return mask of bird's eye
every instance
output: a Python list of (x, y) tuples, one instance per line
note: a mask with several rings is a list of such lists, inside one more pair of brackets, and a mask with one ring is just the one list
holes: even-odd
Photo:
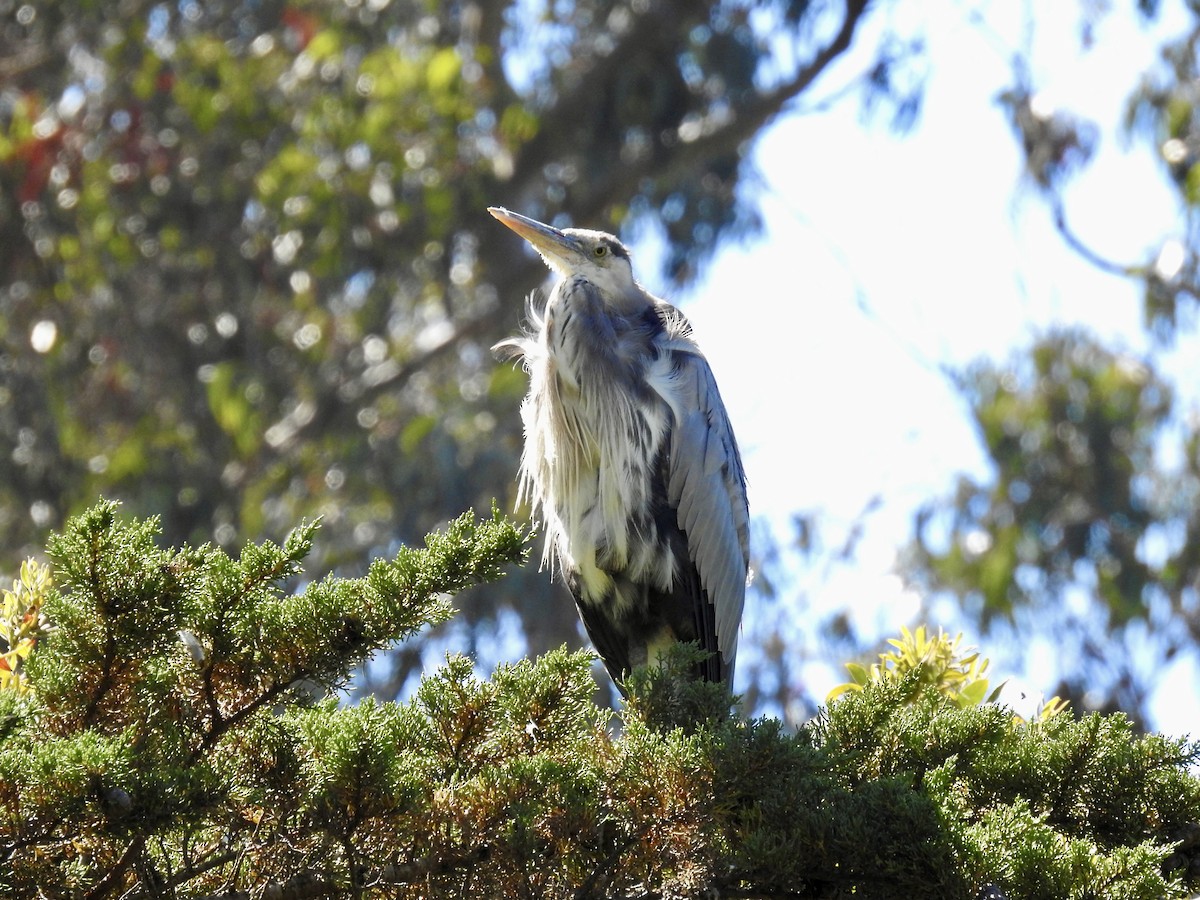
[(597, 258), (601, 258), (607, 255), (608, 249), (606, 245), (600, 244), (594, 248), (594, 254)]

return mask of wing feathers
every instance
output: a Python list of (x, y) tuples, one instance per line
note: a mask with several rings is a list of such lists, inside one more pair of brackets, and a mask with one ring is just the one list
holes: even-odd
[(748, 516), (743, 469), (728, 418), (708, 364), (697, 352), (673, 351), (675, 369), (671, 380), (673, 389), (662, 393), (676, 415), (670, 451), (668, 498), (677, 511), (679, 525), (686, 534), (689, 554), (714, 612), (717, 645), (730, 670), (735, 659), (739, 625), (743, 609), (748, 561)]

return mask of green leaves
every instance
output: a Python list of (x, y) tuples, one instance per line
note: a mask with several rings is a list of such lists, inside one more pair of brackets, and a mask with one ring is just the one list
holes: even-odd
[(0, 692), (11, 691), (19, 693), (27, 690), (22, 670), (23, 664), (35, 647), (39, 638), (47, 633), (48, 624), (42, 609), (47, 596), (54, 587), (48, 568), (31, 559), (22, 563), (19, 578), (15, 580), (12, 590), (0, 589), (0, 643)]
[[(935, 550), (925, 540), (924, 522), (920, 526), (916, 560), (935, 583), (963, 594), (978, 592), (983, 597), (985, 617), (1011, 616), (1015, 607), (1042, 601), (1033, 585), (1061, 591), (1082, 566), (1094, 574), (1097, 589), (1118, 624), (1142, 614), (1142, 593), (1152, 575), (1137, 553), (1138, 542), (1152, 518), (1146, 480), (1154, 439), (1171, 411), (1171, 391), (1140, 361), (1107, 352), (1082, 333), (1065, 333), (1048, 337), (1033, 348), (1033, 370), (1018, 374), (982, 364), (963, 377), (962, 390), (969, 400), (985, 446), (998, 468), (994, 485), (961, 484), (959, 497), (949, 505), (953, 531), (949, 547)], [(1032, 576), (1035, 569), (1045, 573), (1041, 580)]]
[[(114, 503), (103, 501), (50, 541), (61, 590), (48, 595), (44, 612), (58, 627), (30, 663), (30, 675), (42, 700), (61, 718), (63, 728), (92, 726), (102, 722), (110, 733), (139, 722), (149, 728), (155, 716), (169, 714), (189, 742), (214, 743), (232, 720), (249, 715), (295, 682), (311, 681), (329, 688), (344, 683), (352, 669), (371, 654), (449, 616), (445, 596), (472, 584), (497, 577), (505, 566), (524, 557), (523, 533), (494, 512), (490, 520), (478, 521), (468, 512), (451, 523), (445, 534), (430, 536), (426, 550), (404, 548), (393, 561), (378, 560), (364, 579), (325, 579), (294, 593), (290, 586), (302, 573), (301, 561), (312, 549), (318, 522), (297, 525), (281, 547), (272, 543), (248, 544), (236, 560), (212, 546), (168, 552), (156, 547), (157, 521), (122, 521)], [(133, 693), (145, 702), (127, 706)]]
[[(1154, 686), (1145, 666), (1130, 657), (1151, 652), (1165, 661), (1186, 643), (1188, 595), (1200, 574), (1200, 515), (1194, 499), (1200, 487), (1200, 465), (1194, 452), (1181, 451), (1178, 463), (1165, 464), (1159, 451), (1179, 445), (1173, 390), (1147, 360), (1107, 349), (1084, 331), (1048, 333), (1009, 364), (980, 363), (956, 377), (994, 474), (986, 479), (961, 478), (953, 495), (930, 503), (915, 518), (915, 537), (907, 553), (904, 572), (916, 589), (928, 597), (952, 595), (988, 627), (1013, 625), (1024, 639), (1035, 632), (1074, 642), (1066, 658), (1080, 661), (1060, 673), (1073, 695), (1102, 696), (1125, 683), (1121, 704), (1133, 714)], [(1137, 649), (1121, 646), (1126, 634)]]
[(842, 697), (816, 720), (817, 741), (833, 753), (832, 760), (853, 761), (848, 776), (907, 778), (938, 806), (945, 821), (957, 823), (940, 836), (951, 841), (955, 859), (970, 884), (998, 883), (1009, 898), (1086, 897), (1100, 885), (1099, 896), (1144, 897), (1187, 896), (1179, 863), (1164, 869), (1169, 843), (1185, 832), (1200, 803), (1200, 783), (1187, 769), (1200, 759), (1200, 746), (1155, 735), (1137, 736), (1126, 717), (1094, 715), (1077, 719), (1066, 713), (1025, 724), (994, 705), (960, 708), (930, 688), (912, 694), (905, 689), (915, 681), (913, 675), (903, 682), (877, 682)]
[(300, 760), (299, 783), (302, 787), (299, 810), (323, 827), (348, 839), (371, 819), (402, 813), (423, 802), (423, 783), (427, 775), (420, 764), (421, 748), (412, 746), (414, 733), (420, 733), (410, 709), (393, 704), (381, 704), (369, 699), (351, 708), (339, 708), (332, 701), (298, 713), (288, 724), (298, 745), (294, 755)]
[(262, 438), (263, 426), (261, 413), (257, 411), (237, 377), (237, 367), (233, 362), (228, 361), (211, 366), (206, 384), (209, 407), (215, 421), (233, 442), (240, 458), (248, 458), (256, 451)]
[[(0, 819), (29, 850), (13, 856), (15, 885), (96, 885), (121, 855), (121, 835), (189, 842), (219, 824), (233, 805), (240, 820), (262, 822), (268, 802), (329, 830), (339, 822), (346, 835), (420, 791), (411, 764), (396, 754), (402, 733), (412, 735), (414, 712), (368, 703), (349, 711), (327, 704), (309, 709), (317, 692), (339, 685), (370, 654), (450, 616), (446, 596), (468, 585), (493, 578), (526, 553), (523, 533), (496, 513), (483, 521), (466, 512), (421, 550), (406, 548), (393, 560), (376, 560), (365, 579), (327, 579), (294, 590), (317, 533), (318, 522), (301, 523), (282, 544), (247, 544), (236, 560), (212, 546), (165, 551), (157, 546), (158, 522), (124, 519), (115, 503), (102, 501), (50, 540), (59, 580), (57, 590), (28, 565), (22, 595), (35, 591), (53, 628), (40, 628), (36, 645), (21, 642), (25, 707), (14, 690), (3, 691), (0, 724), (6, 752), (0, 755)], [(38, 850), (65, 840), (90, 849), (86, 857)], [(273, 718), (290, 708), (301, 711), (285, 722)], [(413, 746), (428, 746), (427, 729)]]
[(417, 548), (374, 562), (366, 576), (303, 582), (303, 561), (319, 535), (318, 522), (300, 523), (281, 543), (248, 543), (236, 559), (213, 547), (160, 549), (155, 521), (128, 520), (103, 501), (52, 540), (60, 580), (53, 589), (31, 569), (20, 592), (42, 594), (51, 624), (25, 656), (24, 692), (0, 689), (0, 842), (7, 850), (0, 888), (15, 899), (65, 891), (111, 898), (169, 883), (181, 894), (278, 889), (299, 879), (329, 895), (381, 892), (402, 897), (514, 896), (534, 885), (543, 896), (693, 896), (706, 891), (823, 897), (842, 891), (866, 898), (965, 897), (991, 882), (1016, 900), (1054, 896), (1184, 897), (1195, 851), (1170, 845), (1200, 818), (1199, 746), (1135, 733), (1125, 717), (1055, 715), (1027, 725), (981, 697), (986, 661), (943, 634), (905, 633), (872, 669), (852, 668), (857, 682), (810, 725), (790, 735), (774, 720), (743, 721), (732, 715), (723, 688), (679, 679), (699, 651), (681, 646), (654, 669), (634, 671), (618, 729), (609, 729), (611, 711), (596, 705), (591, 653), (560, 650), (480, 676), (469, 658), (451, 655), (405, 704), (367, 700), (351, 707), (318, 697), (374, 651), (450, 614), (444, 595), (496, 575), (526, 553), (524, 534), (501, 517), (459, 516)]
[(962, 634), (952, 639), (940, 630), (936, 636), (928, 636), (925, 626), (919, 626), (914, 633), (902, 626), (902, 638), (887, 640), (894, 650), (880, 654), (880, 662), (868, 668), (853, 662), (845, 664), (852, 680), (833, 689), (826, 699), (831, 702), (848, 691), (860, 691), (871, 683), (904, 682), (918, 691), (933, 687), (962, 707), (973, 706), (997, 699), (1003, 684), (988, 694), (989, 681), (983, 675), (990, 663), (970, 648), (962, 648)]

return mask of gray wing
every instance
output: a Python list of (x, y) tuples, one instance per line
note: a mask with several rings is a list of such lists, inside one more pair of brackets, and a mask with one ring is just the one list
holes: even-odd
[(667, 491), (670, 504), (676, 508), (679, 526), (686, 534), (688, 554), (699, 575), (701, 585), (713, 607), (717, 645), (731, 674), (735, 660), (739, 629), (744, 603), (749, 555), (749, 520), (743, 467), (729, 420), (709, 365), (690, 340), (670, 342), (675, 365), (668, 400), (676, 420), (671, 435)]

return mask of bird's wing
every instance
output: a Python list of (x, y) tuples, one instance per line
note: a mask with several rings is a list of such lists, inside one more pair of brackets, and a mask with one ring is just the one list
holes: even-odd
[(730, 671), (735, 659), (739, 627), (743, 609), (748, 568), (749, 521), (744, 473), (736, 442), (711, 369), (689, 336), (666, 341), (672, 374), (660, 392), (671, 406), (675, 420), (671, 435), (667, 491), (669, 504), (676, 509), (679, 527), (685, 532), (689, 556), (699, 575), (700, 584), (713, 608), (717, 647)]

